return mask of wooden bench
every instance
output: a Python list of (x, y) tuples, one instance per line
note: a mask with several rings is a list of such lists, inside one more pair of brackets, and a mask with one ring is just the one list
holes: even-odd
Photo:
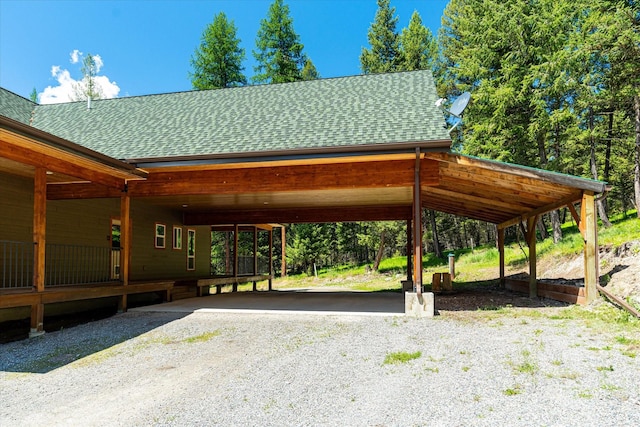
[(253, 282), (253, 291), (257, 290), (257, 282), (262, 281), (269, 280), (269, 290), (271, 290), (271, 282), (272, 276), (267, 274), (265, 275), (239, 276), (215, 277), (203, 278), (197, 280), (198, 296), (201, 296), (209, 294), (205, 290), (212, 286), (216, 286), (216, 293), (219, 294), (222, 292), (222, 286), (227, 285), (233, 285), (233, 292), (237, 292), (238, 284)]

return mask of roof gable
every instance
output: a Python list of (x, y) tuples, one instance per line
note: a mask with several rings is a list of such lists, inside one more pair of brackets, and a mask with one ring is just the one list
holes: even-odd
[(137, 159), (283, 151), (411, 142), (449, 141), (443, 114), (435, 105), (437, 96), (431, 71), (419, 71), (325, 79), (292, 83), (176, 93), (92, 101), (90, 110), (85, 102), (37, 106), (33, 126), (116, 158)]

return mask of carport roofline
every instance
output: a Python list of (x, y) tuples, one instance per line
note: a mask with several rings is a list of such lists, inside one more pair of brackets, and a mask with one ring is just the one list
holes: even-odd
[(140, 168), (171, 167), (242, 163), (252, 163), (274, 161), (290, 161), (297, 160), (363, 156), (387, 154), (413, 154), (417, 148), (422, 152), (450, 152), (451, 140), (437, 140), (433, 141), (422, 141), (376, 144), (358, 145), (334, 147), (319, 147), (298, 149), (265, 151), (224, 153), (183, 156), (176, 156), (123, 159), (127, 163), (135, 165)]

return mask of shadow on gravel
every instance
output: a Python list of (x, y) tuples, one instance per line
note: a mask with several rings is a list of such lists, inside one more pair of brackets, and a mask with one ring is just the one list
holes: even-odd
[[(151, 313), (147, 314), (133, 313), (124, 313), (100, 320), (46, 334), (39, 337), (6, 344), (0, 344), (0, 372), (29, 373), (37, 373), (44, 374), (81, 359), (94, 357), (96, 362), (111, 356), (109, 351), (118, 352), (115, 346), (185, 316), (181, 313)], [(97, 354), (105, 350), (105, 354)], [(91, 364), (92, 359), (86, 361)]]

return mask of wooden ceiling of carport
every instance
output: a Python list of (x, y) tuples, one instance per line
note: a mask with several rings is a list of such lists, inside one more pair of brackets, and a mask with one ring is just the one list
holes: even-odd
[[(415, 154), (377, 155), (327, 160), (322, 159), (266, 163), (148, 169), (147, 180), (128, 181), (129, 196), (155, 205), (182, 211), (187, 225), (365, 221), (370, 220), (407, 220), (412, 218)], [(443, 152), (421, 153), (421, 207), (505, 226), (517, 223), (530, 216), (543, 213), (581, 200), (583, 189), (596, 193), (604, 191), (604, 183)], [(48, 199), (57, 199), (120, 196), (96, 184), (71, 184), (49, 184)]]

